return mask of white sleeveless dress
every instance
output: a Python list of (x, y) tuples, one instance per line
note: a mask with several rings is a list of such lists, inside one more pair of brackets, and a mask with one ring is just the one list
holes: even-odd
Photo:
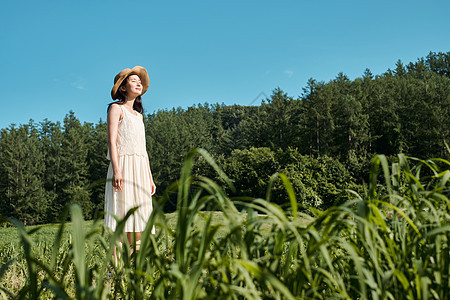
[[(118, 129), (117, 146), (119, 158), (119, 166), (122, 172), (123, 182), (123, 187), (121, 191), (117, 191), (112, 187), (113, 169), (111, 163), (109, 165), (105, 190), (105, 225), (114, 231), (116, 227), (116, 221), (113, 216), (114, 215), (120, 218), (124, 217), (128, 210), (134, 207), (139, 207), (131, 217), (127, 221), (125, 227), (125, 232), (142, 232), (145, 228), (152, 211), (151, 183), (149, 159), (146, 149), (145, 132), (142, 114), (135, 115), (121, 105), (120, 106), (123, 112), (123, 117), (119, 124)], [(108, 159), (110, 159), (110, 155), (108, 150)], [(155, 229), (152, 229), (153, 234)]]

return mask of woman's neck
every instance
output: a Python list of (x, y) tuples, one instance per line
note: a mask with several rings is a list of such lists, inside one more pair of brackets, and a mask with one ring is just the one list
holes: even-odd
[(126, 102), (122, 105), (125, 105), (128, 109), (132, 111), (133, 110), (133, 106), (135, 101), (135, 97), (134, 99), (126, 99)]

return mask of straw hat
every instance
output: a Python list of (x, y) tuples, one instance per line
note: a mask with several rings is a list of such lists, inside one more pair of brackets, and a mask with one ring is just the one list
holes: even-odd
[(117, 97), (117, 92), (124, 79), (131, 75), (138, 75), (141, 81), (142, 87), (143, 87), (141, 96), (142, 95), (148, 90), (149, 84), (149, 79), (147, 71), (144, 67), (139, 66), (135, 66), (135, 67), (131, 69), (127, 68), (123, 70), (115, 76), (114, 81), (114, 85), (111, 91), (111, 96), (113, 100), (119, 99)]

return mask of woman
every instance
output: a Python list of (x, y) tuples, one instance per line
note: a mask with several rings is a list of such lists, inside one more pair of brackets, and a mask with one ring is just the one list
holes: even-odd
[[(108, 158), (110, 162), (107, 175), (107, 181), (105, 191), (105, 225), (114, 231), (116, 227), (115, 216), (123, 218), (130, 208), (139, 207), (136, 211), (126, 222), (125, 229), (129, 243), (132, 244), (133, 234), (136, 240), (136, 250), (139, 250), (141, 233), (144, 229), (152, 211), (152, 201), (151, 196), (155, 193), (156, 189), (150, 168), (145, 139), (145, 132), (142, 114), (143, 110), (141, 96), (148, 90), (149, 82), (147, 70), (140, 66), (136, 66), (132, 69), (125, 69), (116, 75), (111, 93), (112, 99), (116, 101), (109, 104), (107, 118), (108, 142)], [(117, 264), (116, 254), (114, 250), (114, 256)]]

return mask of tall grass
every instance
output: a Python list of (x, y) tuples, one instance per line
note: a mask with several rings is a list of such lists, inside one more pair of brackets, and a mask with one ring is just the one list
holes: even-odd
[[(283, 181), (291, 206), (284, 209), (270, 201), (270, 187), (266, 199), (229, 198), (220, 185), (206, 177), (192, 175), (192, 168), (196, 155), (200, 154), (213, 166), (231, 188), (231, 182), (204, 150), (196, 149), (187, 155), (178, 181), (171, 185), (163, 198), (154, 205), (154, 211), (142, 236), (141, 250), (130, 255), (130, 248), (122, 232), (126, 220), (134, 211), (129, 212), (123, 220), (118, 220), (117, 231), (108, 234), (98, 220), (87, 233), (84, 229), (81, 209), (74, 205), (67, 209), (73, 223), (70, 240), (62, 239), (66, 224), (62, 222), (53, 244), (36, 249), (31, 238), (39, 229), (28, 230), (17, 221), (13, 221), (20, 235), (23, 249), (23, 259), (5, 261), (0, 269), (3, 284), (8, 279), (3, 276), (19, 262), (24, 262), (27, 281), (15, 292), (3, 286), (0, 293), (11, 298), (46, 298), (54, 296), (65, 299), (269, 299), (448, 299), (450, 284), (449, 220), (450, 162), (440, 159), (420, 160), (399, 155), (397, 160), (390, 165), (382, 154), (373, 158), (367, 190), (363, 196), (349, 190), (349, 200), (344, 205), (331, 208), (312, 217), (303, 213), (304, 209), (297, 202), (291, 185), (284, 174), (275, 174), (271, 180), (271, 185), (277, 180)], [(161, 207), (173, 192), (178, 196), (177, 221), (174, 228), (169, 225)], [(204, 211), (212, 206), (223, 213), (223, 222), (213, 223), (212, 212)], [(112, 253), (114, 246), (121, 247), (119, 264), (115, 266)], [(150, 234), (153, 224), (158, 228), (156, 235)], [(240, 212), (236, 207), (244, 207)]]

